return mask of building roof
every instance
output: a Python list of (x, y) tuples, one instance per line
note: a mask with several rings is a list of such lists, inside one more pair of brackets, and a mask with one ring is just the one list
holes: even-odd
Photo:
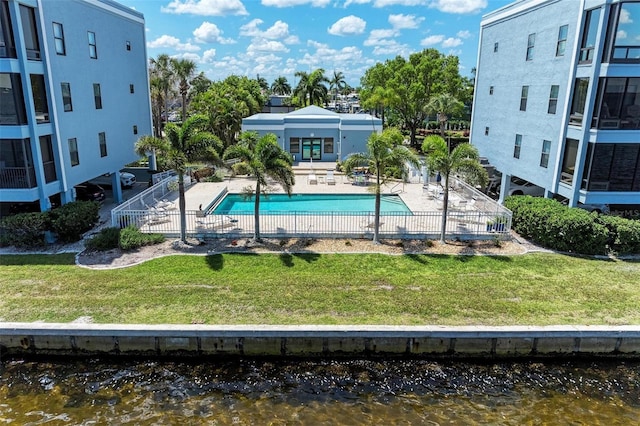
[(357, 124), (364, 122), (370, 123), (373, 122), (377, 125), (381, 125), (381, 119), (375, 117), (369, 114), (357, 113), (359, 114), (338, 113), (313, 105), (286, 113), (259, 113), (243, 119), (243, 123), (249, 122), (254, 124), (258, 122), (269, 123), (282, 123), (292, 121), (329, 122), (347, 122)]

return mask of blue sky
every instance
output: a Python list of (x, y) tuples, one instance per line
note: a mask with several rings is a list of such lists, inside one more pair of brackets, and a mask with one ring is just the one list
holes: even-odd
[(461, 75), (468, 76), (475, 65), (481, 16), (511, 2), (507, 0), (118, 0), (123, 4), (144, 13), (147, 27), (147, 52), (150, 58), (164, 52), (172, 56), (191, 59), (211, 80), (220, 80), (231, 74), (265, 77), (270, 84), (277, 76), (284, 76), (295, 86), (294, 72), (324, 68), (328, 76), (334, 70), (343, 72), (349, 85), (357, 87), (364, 72), (376, 63), (400, 55), (406, 57), (425, 48), (436, 48), (442, 52), (459, 56)]

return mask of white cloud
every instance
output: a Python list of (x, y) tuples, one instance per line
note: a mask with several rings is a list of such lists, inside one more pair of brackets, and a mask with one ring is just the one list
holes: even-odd
[(442, 43), (442, 47), (446, 48), (450, 48), (459, 46), (463, 44), (462, 40), (458, 38), (453, 38), (452, 37), (445, 39)]
[(622, 30), (619, 30), (616, 34), (616, 40), (626, 39), (628, 35), (626, 31)]
[(476, 13), (487, 7), (487, 0), (432, 0), (430, 7), (440, 10), (441, 12), (459, 14), (469, 14)]
[(457, 32), (457, 37), (465, 39), (471, 37), (471, 32), (467, 30), (462, 30)]
[(213, 62), (213, 60), (215, 57), (216, 53), (216, 49), (211, 49), (204, 51), (202, 57), (202, 62), (208, 63)]
[(432, 46), (440, 43), (444, 41), (445, 39), (444, 35), (431, 35), (421, 40), (420, 45), (423, 46)]
[(397, 30), (402, 29), (413, 29), (418, 28), (419, 24), (425, 19), (422, 17), (417, 17), (413, 15), (407, 15), (399, 14), (395, 15), (391, 14), (393, 15), (389, 15), (388, 20), (392, 27)]
[(257, 37), (266, 39), (279, 40), (286, 44), (295, 44), (299, 43), (298, 37), (289, 34), (289, 27), (287, 23), (279, 20), (271, 27), (264, 31), (262, 31), (259, 27), (264, 21), (256, 18), (244, 25), (240, 29), (240, 36)]
[(255, 53), (256, 52), (289, 52), (289, 49), (282, 43), (278, 41), (262, 39), (254, 39), (247, 49), (247, 52)]
[(374, 7), (380, 8), (390, 6), (418, 6), (427, 4), (427, 0), (374, 0)]
[(353, 15), (349, 15), (351, 16), (344, 17), (335, 22), (328, 30), (329, 34), (341, 36), (346, 35), (362, 34), (364, 31), (367, 23), (362, 19)]
[(622, 24), (626, 24), (633, 23), (633, 21), (631, 18), (629, 11), (626, 9), (621, 9), (621, 11), (619, 17), (619, 23)]
[(279, 8), (292, 7), (294, 6), (309, 5), (313, 7), (324, 7), (330, 4), (330, 0), (262, 0), (261, 2), (263, 6), (270, 6)]
[[(311, 68), (316, 68), (321, 67), (327, 69), (347, 69), (351, 68), (352, 64), (357, 63), (363, 60), (362, 51), (358, 48), (354, 46), (349, 46), (338, 49), (330, 48), (327, 44), (321, 43), (312, 40), (308, 40), (308, 45), (316, 49), (314, 53), (305, 53), (302, 58), (297, 61), (300, 64), (307, 65)], [(301, 67), (298, 64), (298, 69)]]
[(194, 53), (181, 53), (183, 54), (175, 55), (170, 56), (173, 58), (190, 60), (197, 63), (202, 61), (201, 60), (200, 56)]
[(223, 32), (214, 24), (205, 21), (196, 30), (192, 31), (196, 42), (201, 43), (210, 43), (231, 44), (235, 42), (231, 39), (227, 39), (221, 36)]
[(375, 46), (373, 50), (373, 55), (398, 56), (408, 56), (412, 51), (408, 45), (399, 43), (395, 40), (387, 40), (385, 43)]
[(364, 43), (365, 46), (374, 46), (383, 44), (388, 40), (384, 40), (386, 39), (398, 36), (398, 32), (392, 29), (377, 29), (371, 31), (368, 39)]
[(147, 43), (147, 48), (171, 48), (179, 51), (192, 52), (199, 51), (200, 47), (193, 45), (190, 43), (181, 43), (179, 39), (175, 37), (168, 35), (163, 35), (155, 40)]
[(206, 16), (246, 15), (249, 14), (240, 0), (173, 0), (165, 7), (161, 7), (161, 11), (165, 13), (180, 14), (190, 14)]
[(346, 0), (345, 5), (344, 3), (344, 8), (346, 8), (352, 4), (365, 4), (370, 3), (371, 0)]

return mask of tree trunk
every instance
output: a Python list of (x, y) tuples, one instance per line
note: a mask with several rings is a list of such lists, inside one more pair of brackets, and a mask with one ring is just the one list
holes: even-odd
[(378, 167), (376, 172), (377, 176), (376, 185), (375, 199), (374, 220), (374, 229), (373, 244), (379, 244), (379, 237), (380, 215), (381, 194), (380, 187), (380, 167)]
[(186, 92), (183, 92), (182, 95), (182, 122), (184, 123), (186, 120)]
[(186, 243), (186, 210), (185, 192), (184, 183), (184, 176), (183, 172), (179, 172), (178, 175), (179, 204), (180, 220), (180, 240), (184, 243)]
[(255, 194), (256, 197), (254, 205), (254, 241), (258, 242), (261, 240), (260, 235), (260, 223), (259, 216), (260, 194), (261, 189), (260, 186), (260, 182), (258, 178), (256, 185), (256, 189)]
[(448, 210), (449, 188), (448, 182), (449, 180), (449, 174), (447, 173), (444, 177), (444, 186), (443, 207), (442, 222), (441, 231), (440, 242), (445, 243), (446, 230)]

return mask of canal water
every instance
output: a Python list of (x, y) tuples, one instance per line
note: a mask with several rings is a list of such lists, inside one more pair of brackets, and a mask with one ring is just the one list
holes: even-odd
[(635, 425), (640, 420), (640, 362), (574, 361), (556, 362), (476, 363), (417, 360), (238, 360), (187, 362), (94, 359), (56, 362), (5, 360), (0, 363), (0, 423), (23, 425), (92, 425), (96, 424), (125, 425), (209, 424), (214, 425), (412, 425), (416, 424), (567, 425)]

